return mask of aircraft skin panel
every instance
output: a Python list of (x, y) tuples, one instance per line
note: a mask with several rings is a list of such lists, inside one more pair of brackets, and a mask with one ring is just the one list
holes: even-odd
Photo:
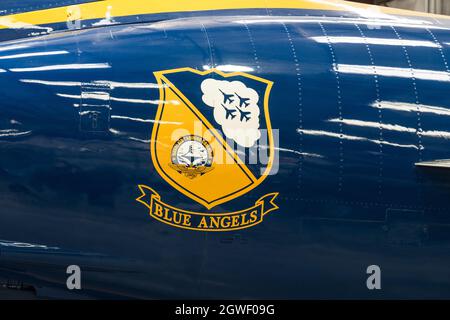
[(379, 12), (389, 14), (394, 14), (414, 16), (427, 16), (428, 14), (418, 12), (353, 3), (342, 1), (302, 0), (298, 1), (294, 0), (278, 0), (269, 2), (262, 0), (250, 0), (240, 1), (236, 0), (228, 1), (220, 1), (202, 0), (189, 3), (184, 3), (174, 0), (156, 3), (152, 1), (139, 1), (135, 0), (125, 3), (119, 0), (105, 0), (73, 6), (67, 6), (17, 14), (5, 17), (5, 21), (9, 18), (15, 21), (38, 25), (61, 22), (65, 22), (68, 17), (68, 10), (78, 8), (82, 14), (81, 19), (85, 20), (94, 19), (105, 18), (105, 12), (114, 10), (114, 16), (126, 16), (144, 14), (179, 12), (202, 11), (236, 9), (255, 9), (260, 8), (269, 10), (272, 9), (294, 9), (317, 10), (343, 11), (352, 12), (359, 14), (364, 13), (376, 15)]
[[(125, 2), (120, 0), (104, 0), (47, 9), (0, 16), (0, 29), (8, 29), (0, 33), (0, 40), (8, 40), (16, 38), (40, 35), (56, 31), (95, 27), (112, 24), (147, 22), (191, 16), (214, 15), (237, 15), (237, 12), (269, 16), (276, 15), (281, 11), (290, 11), (289, 15), (300, 14), (318, 16), (323, 15), (356, 17), (366, 19), (390, 19), (396, 21), (407, 21), (407, 17), (416, 17), (431, 21), (438, 19), (445, 25), (449, 19), (445, 16), (433, 15), (411, 11), (334, 0), (330, 1), (326, 0), (286, 0), (268, 1), (264, 0), (228, 1), (219, 1), (203, 0), (190, 3), (181, 3), (175, 0), (160, 2), (134, 0)], [(16, 31), (12, 34), (10, 30)]]
[[(40, 296), (67, 297), (65, 268), (74, 263), (83, 269), (83, 297), (190, 298), (373, 298), (362, 281), (367, 266), (378, 262), (390, 283), (378, 295), (387, 298), (450, 298), (450, 284), (447, 275), (450, 217), (450, 181), (444, 173), (416, 167), (417, 163), (449, 158), (449, 131), (450, 104), (446, 93), (450, 84), (449, 55), (450, 33), (442, 22), (427, 18), (373, 20), (359, 16), (290, 16), (276, 9), (263, 16), (239, 10), (233, 16), (196, 16), (149, 23), (107, 25), (9, 41), (0, 44), (0, 217), (0, 277), (20, 280), (37, 287)], [(155, 76), (169, 70), (179, 70), (167, 76), (201, 113), (209, 110), (203, 102), (199, 74), (218, 81), (221, 74), (236, 73), (241, 82), (259, 81), (258, 93), (267, 100), (271, 126), (277, 131), (274, 173), (252, 190), (210, 210), (174, 189), (154, 168), (150, 147), (155, 123), (166, 127), (182, 125), (166, 120), (158, 122), (158, 110), (164, 100), (164, 88)], [(266, 194), (277, 193), (277, 209), (269, 213), (259, 225), (237, 231), (208, 233), (177, 228), (151, 218), (148, 209), (136, 200), (144, 183), (157, 191), (161, 201), (192, 212), (224, 212), (251, 207)], [(317, 12), (331, 9), (312, 1), (299, 1), (298, 6), (317, 6)], [(437, 289), (424, 284), (424, 278), (440, 282)], [(57, 22), (57, 16), (48, 16), (47, 23)], [(105, 3), (80, 5), (98, 6), (103, 11)], [(263, 88), (271, 83), (270, 96)]]

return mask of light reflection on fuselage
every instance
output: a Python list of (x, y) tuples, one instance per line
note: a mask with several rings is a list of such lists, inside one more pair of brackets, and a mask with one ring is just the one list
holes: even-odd
[(321, 136), (325, 137), (336, 138), (345, 140), (354, 141), (369, 142), (374, 143), (378, 145), (382, 144), (383, 145), (387, 145), (395, 147), (403, 148), (407, 148), (420, 149), (415, 145), (411, 145), (399, 144), (383, 140), (379, 140), (371, 139), (364, 137), (349, 135), (326, 131), (319, 130), (297, 129), (298, 133), (307, 135), (316, 136)]
[[(113, 88), (128, 88), (135, 89), (160, 88), (164, 86), (154, 83), (141, 83), (125, 82), (121, 82), (106, 80), (96, 80), (91, 82), (93, 84), (106, 84)], [(71, 81), (53, 81), (34, 79), (21, 79), (18, 81), (25, 83), (29, 83), (45, 85), (50, 86), (81, 86), (82, 84), (81, 82)]]
[(48, 71), (69, 70), (92, 69), (100, 69), (111, 68), (111, 66), (107, 63), (88, 63), (84, 64), (71, 64), (55, 65), (41, 66), (37, 67), (21, 68), (13, 68), (9, 69), (9, 71), (14, 72), (31, 72)]
[(350, 37), (338, 36), (334, 37), (330, 36), (329, 37), (321, 36), (311, 37), (311, 39), (319, 43), (323, 43), (325, 44), (329, 43), (336, 44), (365, 44), (387, 46), (426, 47), (433, 48), (437, 48), (441, 47), (436, 43), (431, 41), (409, 40), (401, 39), (386, 38), (354, 37)]
[[(372, 128), (390, 131), (402, 132), (406, 133), (419, 134), (419, 130), (410, 127), (406, 127), (395, 124), (381, 124), (377, 122), (357, 120), (353, 119), (330, 119), (329, 122), (337, 123), (341, 123), (350, 126), (356, 126), (363, 127)], [(450, 132), (446, 131), (420, 131), (420, 135), (428, 137), (437, 138), (450, 139)]]
[(25, 53), (10, 55), (4, 56), (0, 56), (0, 60), (12, 59), (16, 59), (34, 57), (39, 56), (43, 56), (62, 55), (67, 54), (70, 52), (63, 50), (59, 50), (57, 51), (53, 51), (37, 52)]
[(427, 80), (431, 81), (450, 82), (450, 75), (448, 72), (444, 71), (426, 70), (422, 69), (406, 68), (383, 66), (361, 65), (337, 64), (332, 67), (336, 72), (348, 74), (379, 76), (390, 77), (405, 78)]
[(449, 30), (449, 27), (433, 25), (426, 21), (415, 20), (412, 22), (401, 22), (393, 20), (371, 19), (370, 20), (361, 18), (343, 18), (321, 17), (306, 18), (304, 17), (300, 18), (290, 17), (289, 18), (283, 17), (274, 17), (270, 18), (254, 19), (242, 19), (234, 20), (235, 23), (242, 24), (278, 24), (287, 23), (292, 24), (319, 23), (342, 24), (346, 24), (353, 25), (357, 24), (370, 26), (374, 28), (389, 27), (398, 27), (418, 29), (423, 29), (424, 27), (435, 30)]
[(421, 104), (415, 104), (402, 102), (384, 101), (379, 102), (375, 102), (369, 105), (372, 106), (370, 107), (396, 111), (409, 112), (417, 112), (434, 114), (444, 116), (450, 116), (450, 109), (442, 107), (425, 105)]

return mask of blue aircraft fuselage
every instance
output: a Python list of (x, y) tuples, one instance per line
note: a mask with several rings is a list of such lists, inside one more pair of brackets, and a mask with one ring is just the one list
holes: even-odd
[[(285, 9), (256, 9), (226, 10), (154, 15), (140, 23), (108, 24), (77, 30), (65, 30), (41, 36), (23, 38), (23, 28), (12, 35), (1, 29), (5, 42), (0, 43), (0, 214), (0, 279), (16, 279), (36, 287), (45, 296), (129, 297), (160, 298), (407, 298), (450, 297), (449, 263), (450, 229), (450, 169), (421, 167), (415, 164), (450, 158), (450, 24), (446, 18), (400, 16), (370, 17), (349, 11)], [(276, 172), (251, 191), (211, 211), (222, 211), (233, 205), (242, 209), (269, 192), (278, 192), (277, 203), (279, 209), (267, 215), (262, 223), (247, 229), (225, 232), (201, 232), (181, 229), (154, 220), (137, 200), (140, 183), (154, 187), (166, 202), (193, 211), (208, 211), (200, 204), (172, 188), (157, 172), (151, 159), (150, 144), (161, 95), (154, 72), (188, 67), (198, 71), (244, 72), (273, 82), (269, 99), (270, 121), (276, 133)], [(376, 292), (366, 290), (366, 267), (375, 264), (383, 269), (383, 290)], [(83, 271), (83, 290), (66, 290), (67, 265), (79, 265)], [(176, 78), (179, 90), (200, 100), (198, 80), (189, 73)], [(107, 99), (90, 99), (101, 91)], [(244, 106), (233, 115), (240, 119)]]

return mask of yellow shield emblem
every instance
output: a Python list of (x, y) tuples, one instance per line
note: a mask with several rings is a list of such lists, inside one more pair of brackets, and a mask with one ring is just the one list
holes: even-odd
[[(160, 88), (160, 100), (151, 139), (151, 157), (158, 174), (175, 189), (209, 209), (243, 195), (258, 186), (269, 175), (274, 159), (274, 142), (269, 113), (269, 95), (273, 83), (265, 79), (241, 72), (225, 73), (215, 69), (200, 71), (189, 68), (178, 69), (154, 72)], [(258, 175), (248, 167), (235, 147), (243, 149), (255, 145), (255, 141), (261, 138), (260, 127), (264, 127), (267, 140), (265, 147), (268, 151), (268, 159), (266, 167)], [(195, 76), (201, 81), (197, 96), (188, 96), (180, 86), (187, 87), (189, 81), (182, 77), (186, 75)], [(258, 83), (259, 91), (253, 89), (246, 83)]]

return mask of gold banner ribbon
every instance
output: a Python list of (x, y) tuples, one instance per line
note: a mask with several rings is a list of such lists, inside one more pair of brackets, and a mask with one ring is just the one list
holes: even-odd
[(225, 213), (203, 213), (190, 211), (174, 207), (163, 202), (160, 196), (156, 191), (149, 187), (144, 185), (138, 185), (141, 195), (135, 200), (146, 206), (149, 210), (150, 216), (159, 221), (175, 227), (186, 229), (201, 231), (230, 231), (248, 228), (256, 225), (262, 222), (266, 214), (279, 208), (274, 202), (275, 198), (279, 195), (277, 192), (267, 194), (258, 199), (253, 206), (242, 210)]

